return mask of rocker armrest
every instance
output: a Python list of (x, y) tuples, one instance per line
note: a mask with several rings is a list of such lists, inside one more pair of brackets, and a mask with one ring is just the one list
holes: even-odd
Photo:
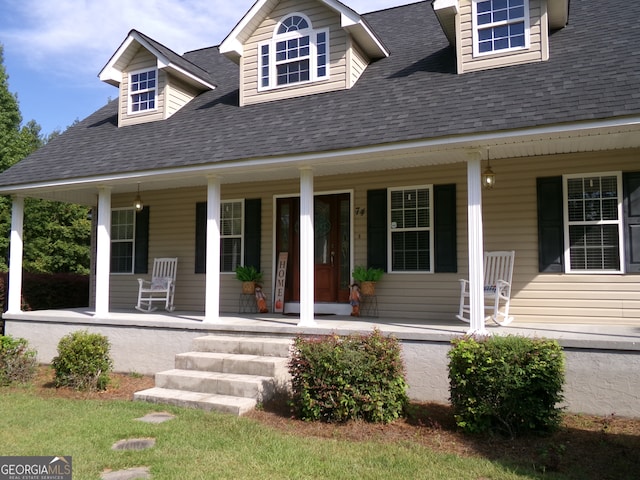
[(153, 290), (164, 291), (168, 290), (172, 287), (173, 281), (170, 277), (163, 278), (159, 278), (153, 279), (151, 281), (140, 278), (137, 279), (140, 287), (149, 290)]
[(496, 289), (499, 294), (509, 296), (510, 289), (511, 285), (510, 283), (504, 280), (498, 278), (497, 282)]

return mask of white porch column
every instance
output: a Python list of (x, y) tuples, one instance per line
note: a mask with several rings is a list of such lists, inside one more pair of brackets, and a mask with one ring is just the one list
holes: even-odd
[(316, 323), (314, 317), (314, 294), (315, 290), (314, 283), (314, 197), (314, 180), (312, 168), (304, 168), (300, 170), (300, 321), (297, 326), (314, 326)]
[(109, 317), (110, 263), (111, 235), (111, 187), (100, 187), (98, 190), (98, 203), (97, 240), (96, 266), (95, 287), (95, 317)]
[(12, 197), (12, 211), (10, 241), (9, 278), (9, 285), (7, 313), (19, 313), (21, 309), (22, 276), (23, 258), (23, 233), (24, 211), (24, 198), (19, 196)]
[(484, 280), (483, 265), (483, 232), (482, 209), (481, 157), (480, 152), (472, 152), (467, 164), (468, 210), (468, 234), (469, 268), (470, 319), (470, 328), (467, 333), (481, 335), (489, 335), (485, 327), (484, 292), (483, 284)]
[(207, 204), (206, 245), (206, 262), (205, 317), (204, 322), (209, 323), (215, 323), (219, 321), (220, 299), (220, 219), (221, 197), (221, 181), (219, 177), (213, 176), (208, 176)]

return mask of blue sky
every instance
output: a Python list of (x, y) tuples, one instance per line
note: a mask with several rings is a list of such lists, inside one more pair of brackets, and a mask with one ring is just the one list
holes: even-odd
[[(17, 94), (24, 123), (32, 119), (42, 126), (42, 133), (47, 134), (57, 129), (64, 130), (77, 119), (81, 120), (117, 96), (117, 89), (101, 82), (97, 76), (131, 29), (137, 29), (178, 53), (219, 44), (253, 4), (253, 0), (0, 0), (0, 42), (4, 47), (4, 64), (9, 77), (9, 90)], [(342, 0), (346, 5), (361, 13), (412, 3), (412, 0)]]

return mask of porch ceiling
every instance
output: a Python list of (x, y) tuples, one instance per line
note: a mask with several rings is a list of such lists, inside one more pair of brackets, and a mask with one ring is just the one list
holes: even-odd
[(255, 158), (204, 165), (161, 170), (145, 171), (97, 177), (86, 176), (74, 179), (37, 184), (14, 185), (0, 190), (0, 194), (11, 194), (91, 205), (97, 204), (98, 187), (109, 186), (114, 194), (136, 192), (139, 183), (142, 191), (161, 190), (206, 186), (208, 176), (219, 176), (223, 184), (247, 182), (262, 182), (298, 178), (300, 168), (312, 166), (315, 176), (343, 175), (369, 171), (381, 171), (442, 164), (465, 162), (472, 156), (486, 158), (488, 147), (491, 152), (491, 159), (514, 158), (527, 158), (544, 155), (640, 148), (640, 118), (623, 121), (600, 122), (587, 125), (564, 127), (560, 126), (509, 132), (493, 132), (471, 136), (442, 138), (421, 141), (379, 145), (348, 150), (319, 152), (292, 156)]

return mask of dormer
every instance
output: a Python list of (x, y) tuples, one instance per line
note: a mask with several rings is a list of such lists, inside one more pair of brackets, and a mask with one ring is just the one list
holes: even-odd
[(351, 88), (372, 61), (389, 56), (388, 51), (361, 16), (340, 2), (332, 0), (313, 0), (302, 2), (294, 0), (258, 0), (228, 36), (220, 45), (220, 52), (238, 64), (240, 69), (240, 106), (287, 98)]
[(122, 44), (99, 74), (101, 80), (119, 88), (118, 126), (123, 126), (167, 119), (203, 91), (215, 89), (208, 73), (157, 42), (139, 32), (132, 30)]
[(569, 0), (433, 0), (432, 5), (446, 36), (456, 51), (458, 73), (462, 73), (519, 64), (545, 61), (549, 59), (549, 32), (563, 27), (568, 23)]

